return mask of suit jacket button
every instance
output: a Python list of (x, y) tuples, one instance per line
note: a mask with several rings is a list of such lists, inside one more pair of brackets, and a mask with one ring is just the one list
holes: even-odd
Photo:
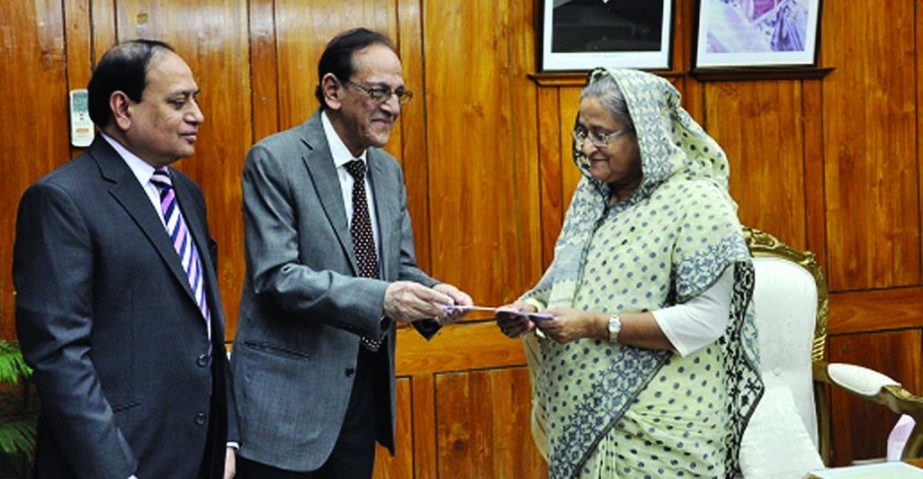
[(205, 367), (207, 366), (209, 362), (209, 358), (207, 354), (201, 354), (201, 355), (197, 357), (196, 362), (197, 365), (201, 367)]
[(207, 417), (205, 413), (201, 413), (196, 414), (195, 419), (195, 423), (198, 425), (205, 425), (207, 421)]
[(351, 377), (355, 373), (355, 369), (353, 368), (347, 368), (345, 371), (346, 378), (347, 377)]

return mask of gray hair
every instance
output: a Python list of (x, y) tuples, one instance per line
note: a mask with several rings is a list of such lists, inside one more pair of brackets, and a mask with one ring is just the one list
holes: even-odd
[(587, 98), (594, 98), (600, 101), (605, 109), (615, 118), (626, 125), (629, 129), (634, 130), (634, 125), (628, 109), (626, 100), (614, 78), (610, 75), (600, 75), (597, 80), (592, 82), (585, 86), (581, 92), (579, 97), (581, 101)]

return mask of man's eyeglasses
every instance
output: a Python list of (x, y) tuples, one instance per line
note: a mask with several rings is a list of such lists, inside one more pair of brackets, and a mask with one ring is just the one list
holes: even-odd
[(392, 95), (396, 96), (400, 104), (406, 104), (412, 99), (413, 95), (411, 91), (405, 90), (401, 87), (395, 90), (392, 90), (384, 86), (366, 86), (347, 80), (342, 83), (356, 87), (364, 92), (375, 102), (382, 103), (389, 101)]
[(581, 127), (576, 127), (572, 132), (572, 136), (575, 142), (577, 148), (581, 148), (585, 140), (589, 140), (592, 145), (598, 148), (603, 148), (607, 147), (611, 139), (617, 138), (633, 131), (633, 129), (629, 126), (625, 127), (609, 133), (602, 134), (589, 131)]

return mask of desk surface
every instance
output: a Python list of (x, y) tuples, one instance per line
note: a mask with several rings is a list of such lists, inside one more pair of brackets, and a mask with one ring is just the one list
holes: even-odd
[[(906, 463), (919, 468), (923, 469), (923, 458), (914, 459), (903, 461)], [(858, 473), (858, 470), (852, 473), (847, 473), (846, 477), (859, 477), (853, 475)], [(810, 474), (804, 479), (817, 479), (817, 476)], [(881, 472), (874, 474), (874, 477), (880, 477)], [(871, 466), (875, 464), (870, 464), (867, 466)], [(853, 467), (859, 467), (858, 465)], [(884, 464), (883, 462), (879, 464)], [(846, 472), (845, 470), (841, 472)]]

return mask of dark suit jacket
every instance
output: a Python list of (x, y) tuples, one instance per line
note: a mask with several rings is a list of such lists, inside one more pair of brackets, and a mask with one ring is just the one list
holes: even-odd
[[(224, 318), (215, 275), (216, 246), (209, 236), (203, 194), (191, 180), (174, 169), (171, 174), (182, 212), (201, 257), (212, 318), (213, 359), (209, 362), (206, 328), (177, 255), (154, 208), (133, 173), (107, 142), (99, 137), (86, 152), (38, 181), (25, 192), (19, 207), (13, 265), (18, 336), (26, 362), (35, 369), (34, 378), (42, 404), (36, 460), (36, 478), (127, 479), (133, 472), (141, 478), (196, 478), (206, 450), (213, 452), (214, 477), (222, 477), (227, 426), (226, 394), (214, 394), (214, 405), (209, 405), (213, 391), (225, 391)], [(209, 412), (213, 415), (213, 434), (207, 438)]]
[[(348, 405), (361, 336), (380, 338), (387, 332), (388, 378), (391, 403), (379, 408), (391, 415), (387, 430), (377, 440), (393, 451), (395, 330), (392, 321), (382, 316), (384, 293), (389, 281), (408, 280), (431, 286), (437, 282), (417, 268), (402, 172), (395, 159), (379, 148), (370, 148), (366, 154), (380, 235), (380, 262), (384, 281), (357, 277), (358, 270), (337, 174), (318, 112), (303, 124), (260, 141), (248, 153), (243, 178), (246, 257), (248, 272), (242, 294), (239, 324), (231, 361), (241, 438), (240, 456), (279, 468), (298, 471), (316, 470), (327, 459), (335, 443)], [(436, 333), (437, 326), (416, 321), (415, 325), (427, 338)]]

